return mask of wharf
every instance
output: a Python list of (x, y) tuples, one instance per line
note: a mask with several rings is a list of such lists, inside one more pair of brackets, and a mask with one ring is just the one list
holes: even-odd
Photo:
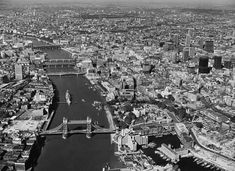
[[(165, 144), (162, 144), (161, 147), (158, 148), (159, 154), (163, 154), (164, 156), (165, 157), (162, 157), (167, 159), (172, 161), (170, 162), (177, 163), (179, 160), (179, 154)], [(157, 151), (156, 152), (157, 154)]]
[(115, 123), (114, 125), (112, 114), (109, 107), (106, 105), (104, 107), (107, 117), (109, 124), (109, 128), (115, 130)]
[(43, 131), (46, 131), (49, 127), (55, 113), (56, 112), (52, 111), (44, 126), (43, 129)]

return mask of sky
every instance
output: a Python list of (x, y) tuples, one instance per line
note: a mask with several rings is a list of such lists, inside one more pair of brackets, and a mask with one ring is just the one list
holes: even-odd
[(149, 6), (153, 5), (155, 6), (162, 5), (175, 6), (179, 6), (186, 7), (184, 6), (193, 7), (205, 7), (224, 6), (235, 7), (235, 0), (0, 0), (0, 4), (2, 2), (14, 4), (33, 3), (50, 3), (54, 4), (64, 3), (64, 4), (69, 2), (72, 3), (82, 3), (103, 4), (119, 4), (139, 6), (145, 5), (143, 6), (150, 5)]

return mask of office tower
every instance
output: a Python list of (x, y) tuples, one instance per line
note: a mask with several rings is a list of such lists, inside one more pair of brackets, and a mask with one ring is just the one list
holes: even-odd
[(232, 68), (232, 64), (230, 58), (227, 58), (223, 59), (223, 62), (224, 68), (231, 69)]
[(6, 43), (5, 42), (5, 34), (3, 32), (1, 37), (2, 39), (2, 44)]
[(5, 52), (3, 51), (1, 51), (0, 54), (0, 58), (5, 58), (6, 56)]
[(232, 68), (235, 68), (235, 55), (233, 55), (232, 54), (231, 61)]
[(189, 55), (192, 59), (195, 55), (195, 47), (189, 47)]
[(15, 64), (15, 79), (18, 80), (22, 80), (23, 78), (23, 68), (21, 64)]
[(0, 84), (4, 83), (3, 82), (4, 75), (1, 75), (0, 73)]
[(187, 34), (186, 37), (185, 43), (185, 47), (190, 47), (191, 39), (190, 35)]
[(233, 75), (233, 81), (235, 81), (235, 66), (233, 69), (232, 77)]
[(173, 37), (173, 42), (176, 47), (179, 45), (179, 35), (178, 34), (174, 34)]
[(120, 95), (124, 98), (128, 99), (129, 100), (133, 100), (131, 99), (135, 98), (135, 93), (136, 83), (135, 79), (127, 76), (122, 76), (121, 79), (121, 88)]
[(205, 43), (204, 50), (208, 52), (209, 53), (214, 53), (214, 42), (211, 40), (206, 40)]
[(184, 47), (182, 54), (182, 57), (184, 62), (189, 60), (189, 47)]
[(174, 64), (175, 63), (179, 62), (179, 57), (177, 52), (173, 52), (171, 55), (171, 60)]
[(214, 56), (213, 60), (214, 58), (214, 63), (213, 67), (216, 69), (221, 69), (222, 67), (222, 56)]
[(188, 31), (188, 35), (191, 37), (193, 37), (193, 33), (194, 29), (193, 28), (189, 28)]
[(151, 64), (150, 64), (146, 62), (142, 65), (143, 72), (146, 73), (150, 73), (151, 72), (151, 68), (152, 68)]
[(199, 68), (198, 73), (209, 73), (210, 71), (209, 66), (208, 68), (209, 57), (207, 56), (201, 56), (199, 59)]
[(203, 49), (204, 39), (201, 37), (198, 41), (199, 48)]

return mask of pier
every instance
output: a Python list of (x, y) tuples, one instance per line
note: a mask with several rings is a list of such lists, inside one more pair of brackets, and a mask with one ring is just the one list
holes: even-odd
[[(40, 136), (57, 135), (62, 135), (62, 138), (65, 139), (69, 136), (67, 135), (78, 134), (86, 134), (87, 139), (88, 138), (91, 138), (91, 135), (98, 134), (110, 134), (115, 133), (115, 130), (111, 129), (103, 128), (99, 126), (92, 123), (92, 119), (89, 117), (88, 116), (86, 120), (68, 120), (68, 119), (64, 117), (62, 123), (56, 127), (48, 130), (42, 131), (38, 133)], [(80, 128), (70, 129), (69, 126), (71, 125), (75, 125), (79, 127)]]

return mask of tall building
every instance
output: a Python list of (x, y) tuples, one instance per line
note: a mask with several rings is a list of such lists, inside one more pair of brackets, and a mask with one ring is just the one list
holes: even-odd
[(174, 45), (177, 47), (179, 44), (179, 35), (178, 34), (174, 34), (172, 38), (173, 40)]
[(188, 31), (188, 35), (191, 37), (193, 37), (193, 33), (194, 29), (193, 28), (189, 28)]
[(223, 61), (224, 68), (231, 69), (232, 68), (232, 64), (230, 58), (224, 58)]
[(235, 81), (235, 66), (233, 69), (232, 77), (233, 75), (233, 81)]
[(235, 28), (233, 31), (233, 37), (235, 37)]
[(185, 43), (185, 47), (190, 47), (191, 41), (191, 36), (187, 34), (186, 36)]
[(213, 67), (216, 69), (221, 69), (222, 67), (222, 56), (214, 56), (213, 60), (214, 58), (214, 63)]
[(198, 41), (199, 48), (203, 49), (204, 39), (201, 37)]
[(120, 95), (125, 98), (129, 100), (131, 100), (135, 98), (136, 80), (135, 82), (135, 79), (132, 77), (126, 76), (122, 76), (121, 79), (121, 88)]
[(233, 55), (232, 54), (231, 61), (232, 68), (235, 68), (235, 55)]
[(182, 57), (184, 62), (189, 60), (189, 50), (190, 52), (189, 48), (191, 47), (184, 47), (182, 54)]
[(152, 66), (150, 65), (152, 64), (146, 62), (142, 65), (142, 69), (144, 73), (150, 73), (151, 71)]
[(18, 80), (22, 80), (23, 78), (23, 66), (20, 64), (15, 64), (15, 79)]
[(5, 42), (5, 34), (3, 32), (1, 37), (2, 39), (2, 44), (6, 43)]
[(214, 53), (214, 44), (213, 40), (207, 40), (205, 41), (204, 50), (207, 51), (209, 53)]
[(195, 47), (189, 47), (189, 55), (192, 59), (195, 55), (196, 51), (195, 52)]
[(207, 56), (201, 56), (199, 59), (199, 68), (198, 73), (209, 73), (210, 72), (210, 68), (208, 67), (209, 57)]

